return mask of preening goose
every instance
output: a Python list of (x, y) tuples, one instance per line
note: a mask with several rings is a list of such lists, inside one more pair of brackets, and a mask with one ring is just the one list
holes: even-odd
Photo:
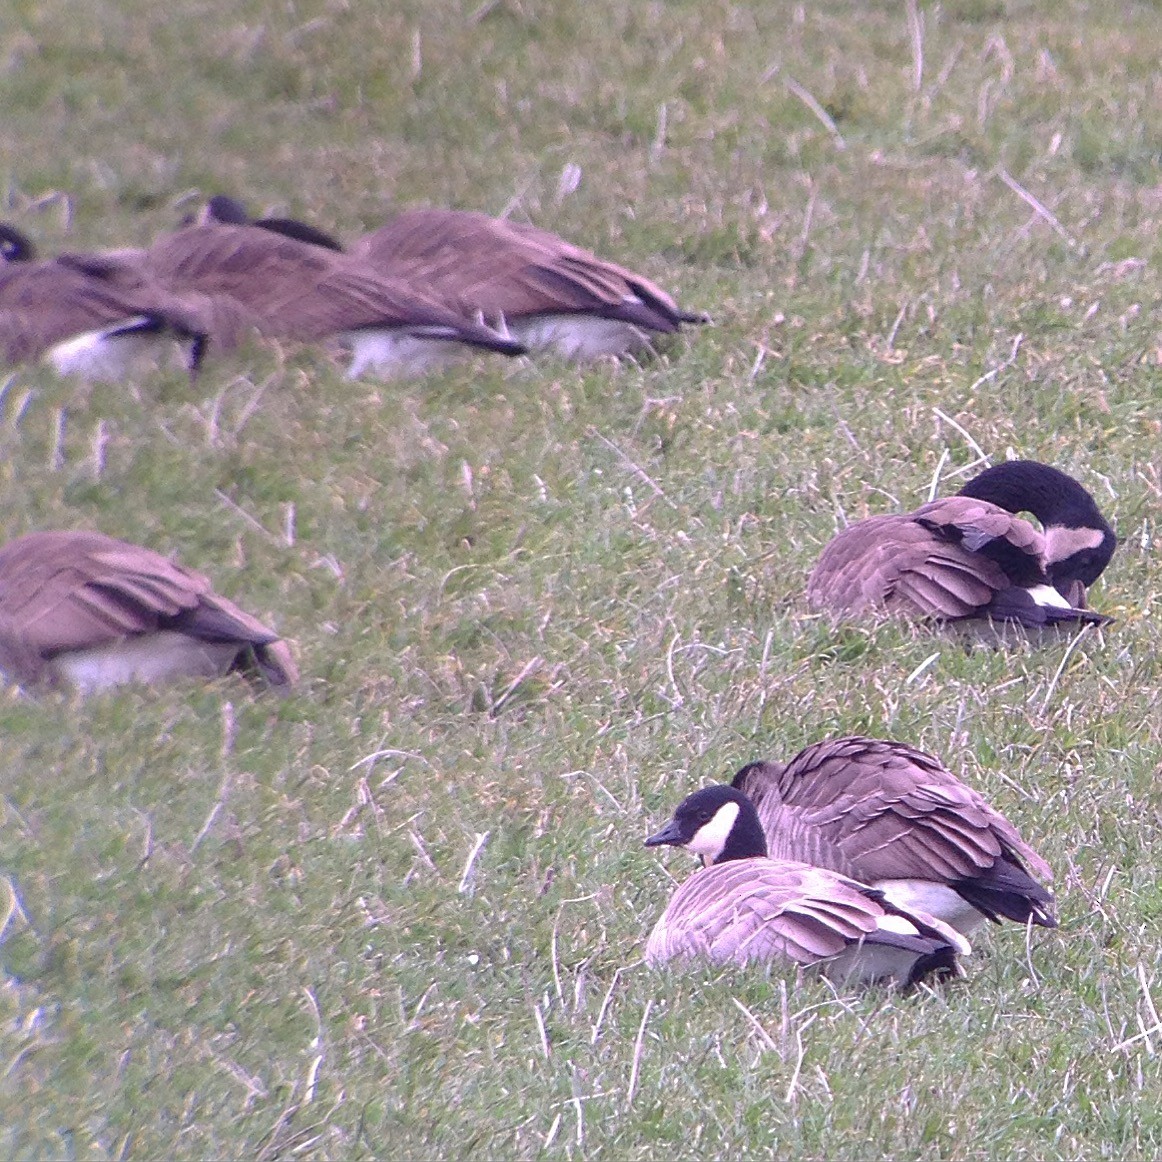
[(791, 860), (769, 858), (762, 826), (749, 798), (732, 787), (716, 784), (693, 793), (680, 804), (670, 824), (645, 841), (647, 846), (677, 845), (701, 855), (706, 863), (678, 888), (648, 939), (645, 957), (654, 966), (675, 958), (705, 958), (715, 962), (783, 961), (805, 967), (817, 967), (838, 984), (888, 981), (907, 988), (932, 974), (956, 974), (958, 953), (969, 954), (970, 947), (964, 937), (938, 919), (892, 903), (878, 890), (826, 869)]
[(298, 672), (287, 644), (258, 620), (212, 590), (208, 579), (146, 548), (88, 531), (42, 531), (17, 538), (0, 548), (0, 672), (22, 686), (65, 685), (86, 694), (131, 681), (152, 683), (186, 675), (213, 678), (235, 669), (256, 672), (276, 690), (286, 690), (297, 681)]
[(351, 251), (380, 271), (405, 280), (460, 313), (482, 319), (532, 348), (553, 348), (564, 358), (581, 361), (635, 353), (649, 347), (655, 337), (677, 332), (683, 323), (707, 323), (708, 316), (682, 310), (667, 292), (647, 278), (574, 245), (550, 232), (468, 211), (421, 209), (405, 211), (354, 244)]
[(186, 361), (191, 374), (197, 373), (208, 336), (212, 331), (225, 339), (224, 328), (231, 328), (231, 311), (220, 317), (213, 304), (200, 296), (175, 294), (138, 270), (108, 267), (98, 256), (61, 255), (51, 260), (37, 260), (34, 247), (23, 234), (10, 225), (0, 225), (0, 357), (13, 364), (46, 358), (60, 374), (79, 373), (93, 379), (117, 379), (145, 358), (157, 359), (176, 339), (187, 348)]
[[(1118, 540), (1090, 494), (1076, 481), (1056, 468), (1034, 461), (1008, 461), (981, 472), (955, 496), (932, 501), (911, 513), (874, 517), (849, 526), (826, 546), (808, 581), (807, 594), (811, 606), (845, 616), (879, 609), (942, 621), (987, 620), (1018, 623), (1031, 628), (1057, 624), (1100, 623), (1109, 620), (1085, 608), (1085, 592), (1107, 566)], [(1016, 514), (1029, 511), (1041, 522), (1042, 531)]]
[(449, 351), (477, 348), (512, 356), (526, 353), (526, 345), (452, 309), (408, 281), (377, 269), (361, 258), (343, 252), (329, 236), (287, 219), (248, 220), (244, 206), (222, 195), (210, 199), (204, 218), (156, 241), (144, 255), (149, 274), (173, 289), (187, 289), (236, 300), (257, 318), (259, 328), (267, 337), (312, 342), (335, 337), (350, 345), (353, 359), (348, 374), (354, 379), (368, 371), (387, 373), (419, 373), (445, 360)]
[(933, 757), (902, 743), (855, 736), (828, 740), (807, 747), (787, 763), (756, 762), (742, 768), (731, 783), (754, 803), (770, 852), (777, 857), (803, 860), (873, 885), (900, 907), (921, 909), (967, 934), (987, 920), (1005, 919), (1055, 928), (1053, 895), (1038, 881), (1052, 879), (1050, 867), (1022, 838), (1007, 819)]

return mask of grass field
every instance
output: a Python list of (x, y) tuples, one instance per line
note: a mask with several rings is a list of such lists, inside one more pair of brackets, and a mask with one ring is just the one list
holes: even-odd
[[(5, 216), (53, 250), (141, 242), (174, 225), (198, 196), (224, 190), (353, 236), (401, 205), (454, 205), (531, 221), (644, 271), (716, 320), (642, 366), (473, 361), (416, 383), (349, 382), (321, 350), (260, 350), (212, 364), (195, 388), (178, 372), (92, 389), (25, 368), (1, 381), (0, 492), (5, 537), (42, 527), (92, 527), (177, 554), (296, 643), (302, 691), (279, 703), (235, 681), (74, 701), (1, 696), (0, 1153), (7, 1157), (430, 1157), (1127, 1158), (1162, 1152), (1162, 899), (1160, 469), (1162, 202), (1162, 25), (1157, 4), (958, 0), (935, 4), (491, 0), (208, 0), (169, 6), (133, 0), (15, 0), (0, 13), (0, 158)], [(837, 732), (901, 738), (938, 754), (1005, 812), (1056, 868), (1061, 930), (982, 932), (965, 981), (914, 996), (844, 995), (789, 973), (645, 969), (641, 944), (690, 858), (640, 844), (694, 786)], [(970, 476), (984, 456), (1043, 458), (1093, 490), (1123, 542), (1091, 601), (1118, 619), (1110, 629), (1038, 648), (975, 649), (899, 624), (831, 628), (804, 607), (805, 574), (842, 520), (911, 507)]]

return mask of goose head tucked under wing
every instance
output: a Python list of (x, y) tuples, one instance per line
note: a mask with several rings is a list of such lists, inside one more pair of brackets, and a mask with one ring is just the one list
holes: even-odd
[[(1089, 493), (1078, 482), (1053, 467), (1033, 461), (1010, 461), (990, 468), (973, 479), (957, 495), (929, 502), (911, 513), (873, 517), (848, 526), (825, 547), (808, 581), (807, 594), (810, 605), (842, 617), (880, 610), (937, 621), (1015, 623), (1032, 629), (1060, 625), (1099, 624), (1110, 620), (1086, 608), (1085, 591), (1100, 576), (1116, 549), (1117, 538)], [(1030, 511), (1042, 524), (1041, 530), (1019, 515)]]
[(49, 260), (37, 260), (34, 245), (11, 225), (0, 224), (0, 359), (13, 364), (45, 359), (61, 374), (79, 374), (91, 379), (119, 380), (145, 362), (156, 363), (170, 353), (175, 341), (186, 348), (186, 366), (196, 376), (211, 321), (207, 302), (175, 294), (124, 261), (112, 261), (108, 255), (63, 254)]
[(646, 277), (573, 244), (547, 231), (470, 211), (434, 208), (404, 211), (357, 242), (352, 250), (382, 271), (405, 279), (459, 312), (488, 321), (535, 349), (552, 349), (563, 358), (579, 361), (648, 351), (656, 337), (674, 334), (685, 324), (707, 323), (708, 315), (683, 310), (669, 293)]
[(154, 683), (182, 676), (217, 677), (235, 669), (261, 676), (275, 691), (285, 692), (297, 681), (298, 671), (286, 642), (256, 618), (212, 590), (208, 579), (147, 548), (88, 531), (45, 531), (24, 535), (0, 547), (0, 673), (25, 687), (68, 686), (86, 694), (132, 681)]

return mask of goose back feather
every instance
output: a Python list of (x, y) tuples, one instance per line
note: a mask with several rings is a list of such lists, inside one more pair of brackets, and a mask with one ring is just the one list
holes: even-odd
[(738, 771), (732, 784), (754, 802), (771, 854), (824, 866), (882, 889), (899, 904), (919, 906), (966, 933), (986, 920), (1008, 919), (1051, 927), (1056, 925), (1052, 895), (1040, 881), (1053, 879), (1050, 867), (1001, 813), (931, 756), (902, 743), (851, 736), (810, 745), (788, 763), (755, 762)]

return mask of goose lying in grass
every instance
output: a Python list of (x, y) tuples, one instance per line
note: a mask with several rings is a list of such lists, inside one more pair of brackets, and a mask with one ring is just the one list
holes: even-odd
[(0, 358), (13, 365), (45, 359), (61, 374), (79, 374), (91, 379), (118, 380), (142, 364), (166, 358), (176, 340), (186, 348), (185, 361), (192, 376), (197, 373), (210, 336), (227, 347), (237, 342), (246, 322), (239, 311), (219, 310), (213, 302), (202, 295), (177, 293), (148, 277), (144, 271), (110, 269), (87, 255), (63, 255), (51, 260), (37, 260), (33, 244), (15, 227), (0, 223)]
[(299, 676), (288, 646), (278, 635), (229, 600), (214, 593), (207, 579), (146, 548), (87, 531), (42, 531), (18, 538), (0, 547), (0, 672), (23, 687), (66, 686), (87, 694), (132, 681), (154, 683), (186, 675), (213, 678), (237, 669), (260, 677), (277, 691), (289, 690)]
[(447, 348), (478, 348), (511, 356), (525, 353), (525, 345), (438, 303), (413, 286), (371, 268), (366, 262), (325, 245), (252, 224), (222, 221), (229, 213), (214, 199), (205, 218), (157, 239), (148, 249), (109, 252), (84, 257), (88, 273), (110, 280), (146, 279), (181, 297), (196, 295), (234, 313), (267, 338), (311, 343), (335, 338), (345, 343), (353, 353), (348, 375), (354, 379), (369, 370), (417, 373), (436, 363)]
[(957, 955), (971, 952), (964, 937), (938, 919), (890, 902), (880, 891), (832, 871), (793, 860), (769, 857), (762, 826), (751, 800), (733, 787), (714, 785), (693, 793), (680, 804), (668, 826), (646, 840), (647, 846), (678, 845), (702, 856), (706, 864), (678, 888), (648, 939), (645, 956), (655, 966), (676, 958), (704, 958), (718, 963), (783, 962), (818, 969), (838, 984), (868, 984), (883, 980), (907, 989), (930, 975), (957, 974)]
[(563, 358), (579, 361), (638, 353), (650, 347), (658, 337), (676, 333), (682, 325), (708, 323), (707, 315), (682, 310), (672, 296), (648, 278), (572, 244), (547, 231), (474, 212), (445, 209), (418, 209), (403, 212), (359, 241), (351, 249), (377, 269), (409, 281), (453, 309), (483, 319), (533, 349), (552, 349)]
[[(564, 358), (579, 361), (638, 353), (649, 348), (658, 337), (677, 333), (683, 324), (708, 323), (707, 315), (682, 310), (670, 294), (648, 278), (572, 244), (547, 231), (469, 211), (442, 209), (416, 209), (403, 212), (350, 246), (350, 253), (383, 275), (398, 280), (463, 317), (478, 320), (531, 349), (551, 349)], [(306, 223), (287, 218), (250, 218), (243, 204), (221, 194), (209, 200), (208, 213), (217, 222), (246, 222), (331, 250), (343, 249), (333, 237)]]
[[(1110, 620), (1086, 608), (1086, 592), (1109, 563), (1118, 540), (1088, 491), (1065, 473), (1036, 461), (1009, 461), (987, 469), (967, 484), (956, 496), (935, 500), (910, 513), (872, 517), (849, 526), (826, 546), (808, 581), (807, 594), (811, 606), (840, 615), (857, 615), (879, 610), (947, 622), (989, 621), (1012, 622), (1031, 628), (1104, 622)], [(1040, 530), (1019, 515), (1029, 511), (1041, 522)]]
[(1053, 896), (1039, 881), (1053, 878), (1049, 866), (1023, 839), (1007, 819), (933, 757), (902, 743), (855, 736), (827, 740), (807, 747), (787, 763), (755, 762), (739, 770), (731, 784), (754, 803), (769, 851), (775, 856), (806, 861), (872, 885), (900, 907), (922, 909), (967, 935), (984, 922), (1004, 919), (1055, 928)]

